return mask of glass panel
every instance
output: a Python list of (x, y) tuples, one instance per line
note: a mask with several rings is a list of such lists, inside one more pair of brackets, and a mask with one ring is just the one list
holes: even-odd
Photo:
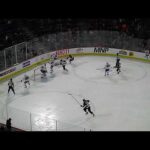
[(5, 68), (5, 64), (4, 55), (4, 51), (0, 51), (0, 71), (4, 70)]
[(12, 66), (16, 64), (16, 60), (15, 51), (15, 46), (13, 46), (5, 49), (6, 55), (6, 66), (7, 68)]
[(23, 42), (25, 43), (21, 43), (16, 45), (17, 57), (18, 63), (20, 63), (26, 60), (26, 45), (25, 44), (27, 43)]

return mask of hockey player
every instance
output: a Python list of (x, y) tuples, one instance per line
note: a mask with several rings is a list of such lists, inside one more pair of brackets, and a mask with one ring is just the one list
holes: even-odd
[(145, 53), (146, 60), (147, 59), (149, 58), (149, 50), (146, 50)]
[(59, 66), (60, 64), (60, 60), (57, 59), (57, 60), (52, 61), (54, 62), (54, 66)]
[(118, 69), (116, 70), (118, 74), (122, 71), (120, 70), (121, 66), (121, 63), (120, 62), (118, 63), (116, 68)]
[(91, 101), (83, 99), (83, 105), (80, 106), (84, 108), (83, 109), (87, 115), (88, 113), (88, 112), (92, 114), (94, 118), (95, 114), (91, 111), (91, 108), (89, 102)]
[(105, 76), (108, 75), (109, 75), (110, 68), (110, 64), (107, 62), (105, 66)]
[(13, 92), (15, 96), (14, 86), (14, 82), (13, 84), (12, 78), (11, 78), (8, 83), (8, 94), (9, 94), (10, 88)]
[(69, 60), (70, 65), (73, 60), (74, 62), (74, 57), (71, 55), (70, 55), (66, 58), (69, 59)]
[(68, 71), (65, 67), (66, 63), (67, 64), (66, 60), (61, 59), (60, 61), (60, 65), (62, 65), (63, 69), (63, 70)]
[(54, 62), (55, 61), (51, 61), (50, 66), (50, 73), (52, 73), (53, 72)]
[(119, 63), (120, 62), (119, 53), (117, 53), (116, 62), (116, 66), (115, 64), (114, 68), (117, 68), (117, 66)]
[[(26, 86), (27, 82), (29, 86), (30, 85), (29, 76), (28, 75), (24, 75), (24, 80), (23, 78), (24, 82), (25, 89), (26, 87), (27, 89), (27, 84)], [(21, 81), (22, 81), (22, 80), (21, 79)]]
[(56, 53), (53, 58), (53, 60), (57, 60), (58, 58)]
[(43, 65), (42, 67), (41, 65), (41, 70), (40, 70), (42, 74), (41, 78), (47, 77), (46, 76), (47, 70), (45, 65)]
[(51, 54), (51, 59), (53, 60), (57, 60), (58, 59), (57, 54), (53, 54), (52, 56)]

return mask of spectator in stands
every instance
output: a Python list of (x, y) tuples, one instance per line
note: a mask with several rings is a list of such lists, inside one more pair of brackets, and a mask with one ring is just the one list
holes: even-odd
[(11, 118), (9, 118), (6, 122), (6, 126), (8, 131), (11, 131)]

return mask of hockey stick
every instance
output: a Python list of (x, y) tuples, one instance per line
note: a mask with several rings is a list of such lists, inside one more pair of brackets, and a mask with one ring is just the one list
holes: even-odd
[[(104, 70), (105, 68), (106, 67), (102, 68), (98, 68), (95, 70)], [(113, 67), (110, 67), (110, 69), (113, 69)]]
[(71, 95), (74, 100), (81, 106), (81, 105), (77, 99), (70, 93), (66, 93), (69, 95)]
[(95, 70), (102, 70), (106, 68), (104, 68), (98, 68)]

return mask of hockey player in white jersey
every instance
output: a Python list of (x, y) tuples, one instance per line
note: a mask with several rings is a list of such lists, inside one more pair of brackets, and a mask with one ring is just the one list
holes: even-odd
[(110, 64), (107, 62), (104, 68), (105, 70), (105, 76), (108, 75), (109, 75), (110, 68)]
[(63, 70), (67, 71), (69, 70), (65, 68), (66, 63), (67, 64), (66, 60), (61, 59), (60, 61), (60, 65), (62, 65), (63, 69)]
[(54, 66), (58, 66), (61, 65), (60, 62), (60, 60), (56, 59), (58, 60), (54, 60)]
[[(25, 74), (23, 79), (25, 88), (27, 88), (27, 84), (30, 85), (30, 80), (29, 76)], [(22, 83), (22, 80), (21, 81)]]
[(41, 69), (40, 70), (42, 74), (41, 77), (42, 78), (46, 77), (47, 69), (46, 70), (46, 65), (41, 66)]

